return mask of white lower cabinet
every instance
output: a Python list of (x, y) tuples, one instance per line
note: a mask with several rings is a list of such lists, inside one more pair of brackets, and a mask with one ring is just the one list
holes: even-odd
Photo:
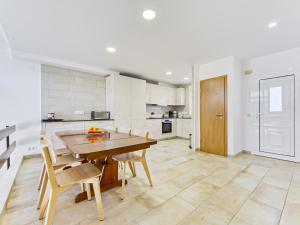
[(143, 134), (147, 131), (146, 128), (146, 120), (144, 119), (135, 119), (137, 120), (132, 120), (131, 123), (131, 128), (133, 133)]
[(119, 119), (115, 120), (115, 127), (119, 129), (121, 131), (130, 130), (131, 128), (131, 119)]
[(96, 127), (103, 129), (113, 128), (114, 126), (114, 121), (87, 121), (83, 122), (85, 123), (85, 129), (88, 129), (93, 126)]
[(106, 121), (88, 121), (68, 122), (47, 122), (42, 124), (42, 126), (45, 132), (46, 132), (46, 136), (52, 141), (55, 149), (61, 148), (65, 147), (62, 142), (58, 139), (55, 133), (60, 131), (75, 130), (86, 130), (93, 126), (96, 127), (100, 128), (107, 129), (110, 127), (114, 127), (114, 121), (112, 120), (108, 120)]
[(157, 139), (161, 139), (162, 135), (162, 124), (161, 126), (162, 120), (158, 119), (149, 119), (147, 120), (146, 121), (146, 128), (149, 133), (149, 137), (152, 138)]
[(192, 129), (192, 125), (191, 121), (193, 120), (189, 119), (177, 119), (177, 136), (180, 137), (185, 138), (189, 138), (189, 134), (191, 133)]

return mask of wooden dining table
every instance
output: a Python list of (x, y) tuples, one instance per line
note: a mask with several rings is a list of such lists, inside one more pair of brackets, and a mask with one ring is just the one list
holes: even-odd
[[(76, 159), (80, 159), (86, 162), (91, 162), (103, 172), (100, 178), (100, 182), (101, 192), (121, 185), (121, 180), (118, 176), (118, 161), (113, 160), (112, 156), (115, 155), (137, 151), (144, 149), (149, 149), (151, 145), (157, 144), (156, 140), (126, 133), (107, 131), (103, 134), (98, 136), (91, 136), (82, 131), (65, 131), (61, 132), (57, 132), (56, 134), (66, 147)], [(84, 190), (75, 197), (76, 203), (87, 199), (87, 192)]]

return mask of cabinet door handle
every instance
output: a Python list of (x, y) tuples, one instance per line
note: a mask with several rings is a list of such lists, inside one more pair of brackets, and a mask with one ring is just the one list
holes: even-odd
[(219, 117), (223, 117), (223, 114), (218, 114), (215, 116)]

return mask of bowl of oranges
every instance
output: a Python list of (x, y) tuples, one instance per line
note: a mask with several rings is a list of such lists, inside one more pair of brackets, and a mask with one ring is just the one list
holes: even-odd
[(87, 130), (87, 135), (92, 136), (99, 136), (105, 134), (105, 131), (99, 128), (95, 127), (92, 127)]

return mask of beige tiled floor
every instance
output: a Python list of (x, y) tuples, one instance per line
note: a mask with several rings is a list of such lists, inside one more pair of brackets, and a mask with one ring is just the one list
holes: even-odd
[[(210, 225), (296, 225), (300, 225), (300, 164), (243, 154), (233, 158), (227, 158), (201, 153), (194, 153), (187, 148), (188, 144), (185, 140), (176, 139), (161, 142), (148, 151), (148, 160), (154, 184), (153, 188), (149, 187), (142, 167), (137, 164), (137, 178), (132, 178), (128, 172), (128, 180), (127, 191), (125, 200), (120, 200), (119, 195), (120, 187), (102, 193), (105, 210), (105, 221), (101, 222), (96, 219), (96, 208), (95, 201), (85, 201), (74, 205), (74, 197), (80, 188), (75, 188), (63, 194), (60, 198), (54, 220), (54, 224), (69, 225), (127, 225), (187, 225), (191, 224)], [(17, 179), (1, 221), (4, 225), (43, 224), (43, 221), (37, 221), (38, 212), (35, 208), (38, 193), (36, 189), (41, 166), (41, 159), (36, 158), (25, 160), (19, 173)]]

